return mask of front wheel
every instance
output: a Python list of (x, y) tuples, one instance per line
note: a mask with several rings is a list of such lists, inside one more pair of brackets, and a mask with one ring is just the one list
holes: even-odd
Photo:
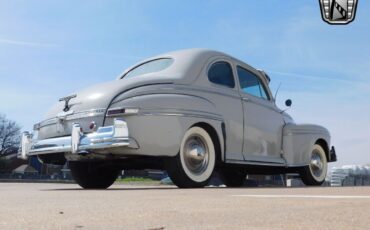
[(315, 144), (312, 149), (311, 153), (310, 164), (302, 168), (300, 174), (302, 180), (305, 185), (312, 186), (317, 186), (322, 184), (325, 180), (327, 172), (328, 165), (326, 155), (324, 150), (320, 145), (316, 144)]
[(72, 176), (77, 183), (84, 189), (105, 189), (112, 185), (118, 176), (119, 170), (109, 165), (107, 165), (103, 162), (78, 162), (70, 161), (69, 164)]
[(216, 160), (215, 147), (211, 137), (210, 136), (207, 131), (200, 127), (191, 127), (185, 134), (182, 140), (179, 153), (174, 157), (168, 158), (166, 161), (166, 169), (171, 179), (175, 185), (181, 188), (194, 188), (203, 187), (208, 184), (214, 169)]

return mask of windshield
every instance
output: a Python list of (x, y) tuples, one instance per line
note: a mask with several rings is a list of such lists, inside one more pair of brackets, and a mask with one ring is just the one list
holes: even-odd
[(158, 72), (163, 70), (169, 67), (174, 61), (172, 58), (160, 58), (162, 59), (158, 59), (150, 61), (149, 61), (138, 66), (137, 66), (124, 75), (122, 78), (125, 77), (130, 77), (147, 74), (149, 73)]

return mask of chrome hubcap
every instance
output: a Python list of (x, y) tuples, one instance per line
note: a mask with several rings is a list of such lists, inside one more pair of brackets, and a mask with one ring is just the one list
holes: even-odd
[(209, 154), (208, 147), (204, 139), (200, 136), (196, 135), (189, 137), (184, 146), (184, 160), (187, 167), (192, 173), (197, 174), (202, 174), (206, 169), (208, 165), (209, 158)]
[(312, 154), (310, 163), (310, 167), (312, 172), (316, 177), (320, 177), (322, 174), (324, 166), (324, 164), (321, 158), (321, 155), (315, 151)]

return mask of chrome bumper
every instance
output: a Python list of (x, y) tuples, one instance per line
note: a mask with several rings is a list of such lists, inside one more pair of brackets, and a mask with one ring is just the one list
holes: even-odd
[[(42, 140), (33, 140), (31, 133), (25, 132), (22, 134), (21, 145), (18, 155), (19, 158), (26, 159), (30, 156), (35, 155), (58, 153), (70, 153), (74, 154), (87, 153), (93, 150), (99, 150), (127, 146), (132, 145), (131, 140), (129, 137), (127, 123), (121, 119), (115, 119), (113, 126), (100, 127), (96, 132), (84, 135), (79, 124), (73, 124), (71, 136), (53, 138)], [(134, 149), (137, 145), (135, 141)]]

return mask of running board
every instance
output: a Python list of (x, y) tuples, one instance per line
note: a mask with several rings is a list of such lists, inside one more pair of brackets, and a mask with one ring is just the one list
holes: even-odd
[(286, 165), (285, 163), (271, 162), (254, 161), (248, 161), (234, 160), (228, 159), (224, 162), (226, 163), (235, 164), (252, 165), (270, 166), (282, 167), (286, 167)]

